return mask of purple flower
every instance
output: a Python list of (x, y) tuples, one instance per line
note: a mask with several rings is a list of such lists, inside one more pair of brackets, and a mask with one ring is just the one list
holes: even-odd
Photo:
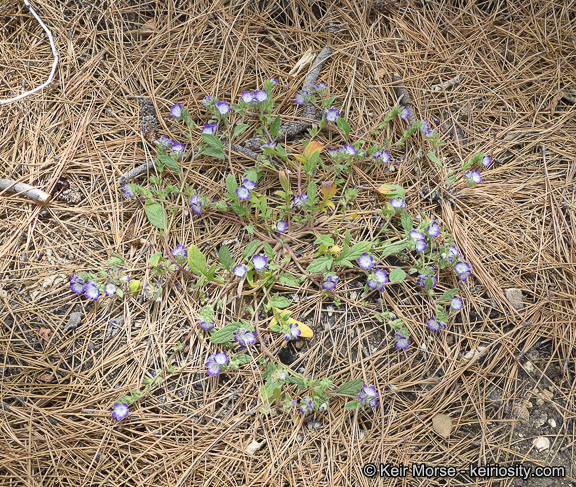
[(352, 145), (349, 144), (348, 143), (344, 149), (344, 151), (347, 155), (352, 156), (357, 155), (357, 151), (356, 150)]
[(308, 93), (309, 95), (308, 91), (304, 90), (301, 91), (295, 95), (295, 103), (299, 105), (305, 104), (304, 103), (307, 101)]
[(257, 184), (253, 181), (249, 180), (246, 178), (244, 178), (242, 184), (244, 187), (251, 191), (251, 190), (255, 189), (256, 185)]
[(296, 196), (293, 201), (292, 206), (303, 206), (308, 199), (308, 195), (306, 193), (302, 193), (302, 194)]
[(199, 322), (201, 329), (208, 332), (209, 331), (215, 327), (213, 326), (215, 326), (213, 322), (205, 321), (201, 319), (200, 318)]
[(207, 97), (203, 99), (201, 103), (202, 103), (203, 106), (208, 107), (214, 103), (214, 98), (212, 95), (208, 95)]
[(201, 214), (201, 207), (202, 207), (204, 203), (202, 199), (199, 195), (195, 195), (191, 197), (190, 202), (191, 207), (193, 212), (198, 216), (202, 215)]
[(459, 261), (455, 266), (454, 268), (455, 272), (459, 275), (459, 279), (462, 281), (466, 281), (467, 278), (472, 275), (471, 269), (471, 265), (468, 263), (463, 261)]
[(416, 240), (415, 245), (415, 247), (416, 251), (420, 253), (425, 251), (427, 248), (427, 244), (425, 240), (423, 239), (419, 239), (421, 240)]
[(289, 330), (287, 334), (285, 336), (285, 340), (289, 341), (295, 339), (297, 339), (301, 334), (301, 330), (298, 328), (298, 324), (294, 323), (290, 323), (289, 326)]
[(367, 285), (370, 289), (375, 290), (379, 288), (380, 286), (379, 282), (374, 278), (367, 280)]
[(123, 419), (129, 414), (129, 410), (128, 405), (127, 403), (115, 403), (113, 406), (112, 416), (115, 420), (119, 421)]
[(129, 199), (135, 196), (129, 184), (125, 184), (123, 187), (123, 194), (126, 199)]
[(274, 149), (276, 145), (276, 142), (266, 142), (261, 144), (261, 148), (266, 147), (270, 147), (268, 148)]
[(405, 107), (404, 106), (400, 112), (400, 118), (403, 120), (408, 120), (410, 113), (409, 109)]
[(388, 282), (389, 280), (387, 271), (381, 269), (377, 269), (374, 274), (376, 279), (380, 284), (384, 284)]
[(390, 162), (391, 158), (390, 154), (388, 150), (383, 150), (385, 151), (380, 151), (381, 153), (378, 159), (385, 164), (387, 164)]
[(215, 131), (216, 132), (218, 125), (217, 121), (213, 123), (206, 123), (203, 128), (202, 132), (203, 134), (207, 134), (214, 135)]
[(411, 236), (414, 241), (425, 239), (425, 235), (422, 233), (415, 230), (412, 230), (409, 234), (410, 238)]
[(325, 90), (328, 86), (328, 85), (322, 82), (320, 82), (314, 86), (314, 90), (319, 91)]
[(410, 340), (402, 335), (401, 333), (396, 332), (395, 335), (396, 345), (397, 349), (401, 350), (405, 350), (407, 349), (409, 344), (410, 344)]
[(220, 115), (224, 115), (228, 114), (230, 110), (230, 106), (224, 101), (219, 101), (215, 103), (216, 108)]
[(469, 183), (478, 184), (482, 182), (481, 174), (477, 171), (473, 170), (472, 171), (466, 172), (464, 176), (466, 177)]
[(365, 384), (364, 385), (361, 391), (357, 396), (361, 403), (364, 404), (366, 403), (366, 400), (368, 400), (368, 405), (375, 408), (378, 403), (377, 399), (378, 395), (375, 386), (369, 386)]
[(430, 225), (428, 226), (427, 231), (430, 237), (437, 237), (440, 233), (440, 227), (435, 220), (432, 220)]
[(268, 260), (266, 256), (261, 254), (259, 254), (254, 256), (252, 260), (253, 262), (254, 267), (259, 274), (267, 265), (267, 260)]
[(171, 147), (174, 143), (171, 139), (166, 136), (162, 136), (158, 139), (157, 143), (162, 147), (167, 148)]
[(313, 402), (311, 398), (307, 396), (305, 396), (301, 401), (301, 403), (300, 410), (303, 415), (307, 413), (308, 412), (312, 412), (313, 410)]
[(288, 225), (286, 221), (280, 220), (275, 224), (274, 228), (277, 232), (282, 233), (286, 232)]
[(252, 103), (254, 99), (254, 93), (243, 91), (241, 95), (241, 100), (247, 104), (248, 104)]
[(256, 339), (256, 334), (253, 332), (239, 327), (234, 335), (234, 339), (239, 345), (244, 346), (250, 345), (255, 343)]
[(454, 246), (450, 246), (447, 254), (445, 253), (442, 254), (441, 257), (443, 259), (449, 264), (453, 264), (452, 263), (457, 255), (459, 255), (459, 250)]
[(174, 143), (171, 147), (171, 151), (178, 153), (180, 153), (184, 151), (184, 145), (180, 143)]
[(222, 367), (228, 363), (228, 359), (227, 355), (223, 352), (218, 352), (211, 355), (206, 363), (207, 371), (207, 375), (219, 376)]
[(432, 332), (436, 332), (442, 329), (446, 328), (446, 323), (437, 321), (434, 317), (431, 317), (427, 322), (427, 324), (429, 328)]
[(430, 276), (429, 274), (425, 274), (423, 275), (419, 275), (417, 279), (417, 281), (418, 285), (422, 288), (426, 288), (426, 282), (430, 277), (431, 281), (431, 288), (435, 288), (437, 284), (437, 277), (434, 275)]
[(178, 119), (182, 116), (183, 110), (183, 108), (181, 104), (176, 104), (172, 106), (170, 111), (170, 115), (175, 118)]
[(461, 310), (463, 307), (463, 303), (462, 299), (458, 297), (453, 297), (450, 304), (453, 310)]
[(278, 80), (273, 78), (271, 78), (270, 81), (270, 83), (271, 81), (273, 85), (277, 85), (278, 84)]
[(92, 279), (89, 279), (86, 283), (83, 289), (84, 294), (85, 292), (85, 297), (88, 299), (93, 299), (96, 301), (100, 295), (100, 291)]
[(487, 155), (482, 158), (482, 163), (484, 167), (488, 167), (492, 163), (492, 159), (490, 155)]
[(403, 208), (405, 208), (406, 207), (405, 202), (405, 200), (401, 198), (392, 198), (390, 201), (391, 206), (396, 209)]
[(257, 102), (264, 102), (268, 100), (268, 95), (266, 91), (264, 90), (258, 90), (254, 92), (254, 96)]
[(77, 275), (73, 275), (70, 280), (70, 287), (72, 291), (73, 292), (79, 295), (84, 292), (84, 288), (85, 284), (84, 280), (79, 276)]
[(372, 268), (375, 264), (375, 261), (373, 257), (369, 254), (365, 252), (357, 259), (357, 261), (360, 267), (364, 270), (368, 270)]
[(247, 271), (247, 267), (241, 264), (234, 267), (233, 272), (234, 275), (240, 278), (242, 278), (246, 275)]
[(239, 200), (243, 201), (244, 200), (248, 200), (250, 196), (251, 191), (244, 186), (241, 186), (235, 190), (236, 194)]
[(333, 107), (332, 107), (324, 114), (325, 118), (328, 122), (335, 123), (337, 122), (337, 118), (339, 115), (339, 113), (337, 109)]
[(336, 149), (327, 149), (327, 151), (332, 158), (335, 158), (340, 152), (340, 150)]
[(109, 282), (105, 285), (104, 289), (104, 293), (109, 296), (113, 296), (116, 292), (117, 288), (115, 284), (113, 282)]
[(187, 250), (183, 245), (179, 244), (178, 244), (176, 248), (177, 249), (171, 250), (171, 255), (177, 258), (179, 257), (184, 259), (187, 258)]
[(324, 279), (324, 281), (322, 285), (322, 288), (327, 291), (331, 291), (335, 289), (336, 285), (339, 281), (339, 277), (335, 275), (331, 274), (328, 274)]

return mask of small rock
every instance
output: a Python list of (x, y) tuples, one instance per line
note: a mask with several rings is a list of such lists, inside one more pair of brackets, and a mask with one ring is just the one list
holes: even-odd
[(439, 435), (444, 438), (448, 438), (452, 430), (452, 421), (450, 417), (446, 414), (438, 413), (432, 418), (433, 428), (435, 432)]
[(547, 450), (550, 446), (550, 442), (548, 438), (546, 437), (538, 437), (533, 440), (533, 446), (540, 452)]
[(544, 400), (540, 398), (537, 398), (536, 401), (535, 400), (537, 406), (542, 406), (544, 404)]
[(553, 394), (550, 390), (546, 389), (543, 389), (542, 391), (542, 395), (544, 399), (548, 400), (552, 400), (553, 396)]
[(72, 312), (65, 327), (64, 328), (63, 332), (65, 333), (69, 331), (71, 329), (76, 329), (79, 324), (81, 321), (83, 316), (83, 312)]
[(552, 418), (548, 419), (548, 423), (551, 428), (555, 428), (557, 426), (556, 421)]
[(482, 352), (487, 348), (483, 346), (479, 346), (475, 348), (466, 353), (463, 357), (465, 361), (475, 360), (481, 356)]
[(512, 408), (512, 416), (517, 419), (518, 419), (519, 422), (525, 423), (529, 422), (530, 414), (527, 407), (523, 404), (514, 404)]
[(515, 309), (520, 310), (524, 308), (523, 297), (521, 289), (511, 288), (509, 289), (505, 289), (504, 292), (506, 297), (510, 302)]
[(532, 425), (536, 428), (542, 427), (547, 421), (548, 417), (546, 412), (540, 410), (540, 414), (536, 416), (532, 419)]
[(530, 373), (534, 372), (535, 369), (533, 364), (529, 361), (526, 361), (523, 365), (524, 370), (528, 373)]

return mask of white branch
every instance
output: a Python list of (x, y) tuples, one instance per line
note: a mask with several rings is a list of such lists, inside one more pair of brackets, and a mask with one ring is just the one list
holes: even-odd
[(44, 30), (48, 36), (54, 58), (54, 60), (49, 78), (45, 83), (38, 87), (34, 89), (7, 100), (0, 100), (0, 105), (2, 105), (14, 102), (43, 89), (51, 83), (54, 77), (55, 73), (58, 63), (59, 55), (55, 45), (53, 37), (51, 32), (42, 21), (38, 16), (28, 0), (23, 0), (26, 6)]
[(41, 190), (37, 189), (25, 183), (19, 182), (12, 180), (4, 179), (0, 179), (0, 195), (4, 190), (13, 192), (27, 197), (33, 200), (43, 203), (47, 202), (50, 197), (50, 195)]

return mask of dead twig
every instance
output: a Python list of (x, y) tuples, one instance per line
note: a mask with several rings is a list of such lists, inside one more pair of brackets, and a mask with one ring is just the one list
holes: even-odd
[(43, 203), (47, 202), (50, 197), (50, 195), (44, 192), (25, 183), (18, 182), (13, 180), (5, 179), (0, 179), (0, 191), (4, 190), (13, 192), (27, 197), (33, 200)]
[(437, 84), (431, 86), (431, 91), (436, 92), (445, 90), (451, 87), (460, 82), (460, 75), (458, 75), (453, 78), (444, 82)]
[(567, 102), (572, 104), (576, 104), (576, 96), (571, 96), (564, 92), (562, 92), (562, 99)]
[(399, 74), (393, 73), (392, 77), (394, 90), (396, 94), (399, 99), (399, 103), (403, 106), (407, 108), (409, 112), (408, 120), (410, 125), (413, 125), (417, 120), (413, 104), (410, 96)]
[(118, 185), (123, 185), (132, 179), (133, 179), (153, 168), (155, 165), (155, 161), (150, 161), (134, 168), (121, 176), (118, 180)]
[(28, 0), (23, 0), (30, 12), (35, 18), (47, 34), (51, 46), (54, 59), (50, 75), (45, 83), (29, 91), (12, 98), (5, 100), (0, 100), (0, 105), (8, 104), (14, 102), (41, 90), (49, 85), (53, 80), (58, 63), (59, 57), (58, 51), (57, 51), (51, 31), (46, 26), (36, 13)]

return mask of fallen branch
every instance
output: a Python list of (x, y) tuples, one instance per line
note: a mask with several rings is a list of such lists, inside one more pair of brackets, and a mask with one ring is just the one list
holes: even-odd
[(392, 77), (393, 81), (393, 87), (396, 94), (399, 99), (400, 104), (405, 107), (409, 110), (409, 118), (408, 116), (409, 125), (413, 125), (417, 120), (414, 108), (409, 94), (399, 74), (393, 73)]
[(567, 102), (572, 104), (576, 104), (576, 98), (575, 96), (571, 96), (564, 92), (562, 94), (562, 99)]
[(50, 31), (38, 16), (28, 0), (23, 0), (25, 4), (31, 13), (35, 18), (47, 34), (52, 50), (53, 55), (54, 59), (51, 72), (48, 79), (45, 83), (38, 87), (34, 89), (7, 100), (0, 100), (0, 105), (2, 105), (14, 102), (32, 94), (44, 88), (50, 84), (53, 80), (58, 63), (59, 55), (57, 51), (51, 31)]
[(453, 78), (442, 83), (436, 84), (431, 86), (431, 91), (436, 92), (445, 90), (451, 87), (460, 82), (460, 75), (458, 75)]
[(25, 183), (18, 182), (13, 180), (4, 179), (0, 179), (0, 191), (4, 190), (13, 192), (27, 197), (33, 200), (43, 203), (47, 202), (50, 197), (50, 195), (44, 192)]
[[(303, 122), (287, 122), (280, 127), (280, 134), (275, 138), (274, 142), (281, 142), (286, 138), (291, 138), (301, 133), (312, 125), (316, 119), (316, 108), (312, 103), (306, 102), (303, 106), (302, 114)], [(332, 50), (330, 46), (325, 46), (316, 58), (303, 84), (302, 90), (310, 92), (314, 89), (321, 70), (331, 54)], [(256, 136), (245, 142), (244, 146), (249, 149), (254, 150), (260, 150), (262, 143), (266, 141), (259, 136)]]
[(146, 172), (150, 169), (153, 169), (155, 165), (155, 161), (150, 161), (134, 168), (121, 176), (118, 180), (118, 185), (124, 185), (129, 181)]

